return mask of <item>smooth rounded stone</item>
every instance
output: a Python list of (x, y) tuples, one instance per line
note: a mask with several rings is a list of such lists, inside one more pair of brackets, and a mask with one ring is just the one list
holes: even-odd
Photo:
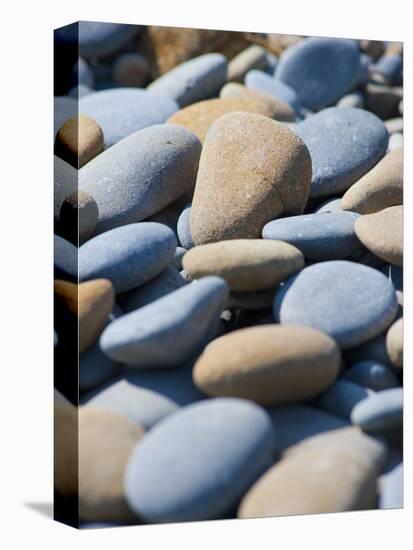
[(386, 338), (386, 346), (387, 352), (394, 367), (401, 368), (403, 367), (403, 351), (404, 329), (404, 323), (403, 318), (400, 318), (391, 326), (387, 333)]
[(299, 249), (306, 258), (317, 261), (342, 259), (348, 257), (360, 248), (360, 244), (355, 234), (354, 227), (357, 215), (349, 212), (324, 212), (283, 218), (269, 222), (264, 227), (262, 233), (263, 238), (282, 241), (290, 244)]
[[(141, 27), (137, 25), (130, 25), (115, 23), (84, 21), (79, 21), (78, 40), (79, 54), (86, 59), (93, 59), (105, 57), (115, 52), (125, 45), (140, 32)], [(77, 36), (75, 41), (77, 42)]]
[(118, 56), (113, 64), (112, 70), (113, 80), (122, 86), (141, 87), (145, 85), (149, 77), (149, 65), (145, 57), (138, 53), (132, 52), (125, 52)]
[(95, 90), (86, 86), (82, 84), (79, 84), (79, 85), (72, 88), (68, 91), (67, 96), (74, 99), (78, 100), (78, 99), (87, 95), (94, 92)]
[(365, 431), (371, 433), (380, 433), (400, 427), (403, 422), (403, 388), (396, 388), (385, 390), (372, 394), (364, 400), (359, 403), (353, 410), (351, 416), (352, 423), (359, 426)]
[(343, 210), (349, 210), (363, 214), (368, 214), (378, 212), (388, 207), (398, 205), (403, 203), (403, 150), (399, 148), (385, 155), (375, 166), (348, 189), (342, 199), (342, 206)]
[(145, 90), (134, 88), (115, 88), (97, 91), (81, 98), (78, 104), (79, 113), (86, 115), (95, 120), (102, 129), (104, 136), (104, 148), (107, 149), (126, 137), (144, 128), (164, 123), (178, 109), (178, 105), (171, 98), (150, 93)]
[(270, 289), (276, 286), (290, 275), (304, 267), (304, 258), (300, 251), (286, 243), (269, 241), (264, 241), (260, 239), (236, 239), (238, 240), (223, 241), (197, 246), (188, 251), (183, 258), (183, 267), (189, 274), (192, 279), (196, 279), (209, 275), (216, 275), (222, 277), (227, 283), (232, 291), (252, 291)]
[(293, 122), (296, 116), (292, 107), (285, 101), (274, 97), (270, 94), (251, 89), (242, 84), (234, 82), (229, 82), (221, 88), (220, 95), (221, 98), (238, 98), (259, 100), (265, 103), (269, 108), (271, 113), (270, 117), (278, 121)]
[(217, 94), (221, 87), (225, 84), (227, 77), (227, 61), (224, 55), (217, 53), (208, 53), (186, 61), (173, 68), (152, 82), (146, 89), (169, 97), (176, 101), (181, 108), (198, 101), (212, 97)]
[(54, 278), (72, 281), (77, 281), (78, 275), (78, 249), (73, 244), (57, 235), (54, 235)]
[(69, 196), (78, 191), (78, 171), (71, 165), (56, 155), (54, 155), (54, 219), (55, 223), (59, 222), (62, 204)]
[(73, 243), (81, 245), (89, 239), (92, 235), (96, 226), (98, 218), (98, 208), (95, 200), (87, 193), (80, 191), (76, 191), (67, 197), (62, 204), (60, 212), (60, 228), (64, 233)]
[(174, 257), (171, 263), (172, 266), (179, 271), (183, 270), (182, 269), (182, 260), (187, 251), (185, 248), (177, 246)]
[(379, 501), (379, 509), (388, 509), (403, 508), (403, 463), (401, 463), (389, 473), (382, 478), (380, 486)]
[(93, 70), (87, 61), (81, 57), (79, 57), (78, 60), (73, 69), (74, 79), (75, 83), (79, 85), (84, 86), (90, 89), (94, 89), (95, 81)]
[(276, 79), (262, 71), (256, 70), (250, 70), (245, 77), (245, 85), (249, 88), (256, 91), (271, 95), (273, 97), (289, 104), (294, 111), (296, 115), (300, 115), (301, 111), (301, 104), (298, 98), (297, 91), (285, 83)]
[(54, 96), (54, 138), (57, 134), (62, 125), (69, 119), (73, 117), (78, 115), (78, 103), (77, 99), (65, 96)]
[(323, 433), (351, 425), (344, 419), (307, 405), (287, 405), (289, 406), (278, 407), (267, 409), (273, 422), (277, 437), (277, 450), (280, 454), (290, 447), (297, 444), (310, 437)]
[(228, 298), (228, 287), (223, 279), (216, 277), (206, 277), (181, 288), (137, 310), (125, 315), (108, 326), (104, 331), (100, 339), (101, 349), (113, 360), (129, 365), (145, 368), (164, 368), (175, 367), (187, 360), (196, 352), (205, 345), (210, 337), (215, 334), (219, 323), (219, 317), (226, 305)]
[(79, 171), (79, 188), (93, 196), (98, 206), (99, 216), (96, 232), (100, 233), (119, 226), (144, 220), (163, 209), (194, 188), (201, 149), (201, 145), (197, 137), (184, 127), (170, 124), (151, 126), (131, 135), (98, 156)]
[(355, 406), (369, 395), (371, 391), (364, 387), (347, 380), (338, 380), (327, 389), (327, 390), (316, 402), (317, 407), (333, 415), (346, 419), (350, 419), (351, 413)]
[(364, 108), (364, 97), (362, 93), (358, 91), (356, 91), (349, 94), (343, 96), (337, 103), (336, 107), (357, 108)]
[(182, 211), (178, 220), (177, 227), (177, 232), (180, 244), (187, 250), (188, 250), (195, 246), (192, 238), (190, 224), (191, 204), (189, 204)]
[(96, 341), (107, 321), (107, 319), (114, 306), (115, 293), (111, 282), (106, 279), (96, 279), (79, 284), (78, 291), (79, 344), (78, 343), (79, 353), (86, 351)]
[(372, 268), (347, 261), (329, 261), (315, 264), (305, 268), (299, 273), (290, 277), (278, 291), (274, 303), (274, 318), (283, 325), (294, 324), (303, 325), (324, 331), (337, 341), (340, 347), (344, 349), (354, 347), (370, 340), (385, 330), (396, 316), (398, 304), (394, 287), (383, 274)]
[(78, 414), (79, 423), (78, 427), (79, 435), (78, 451), (79, 455), (79, 518), (84, 521), (113, 521), (136, 520), (135, 514), (130, 510), (124, 496), (123, 485), (123, 476), (130, 455), (136, 444), (143, 437), (144, 429), (120, 414), (107, 410), (89, 407), (81, 407)]
[(346, 380), (377, 392), (378, 391), (399, 387), (400, 383), (392, 370), (386, 366), (374, 360), (367, 360), (354, 363), (349, 369), (345, 370), (341, 376), (341, 380)]
[(334, 212), (339, 212), (343, 210), (341, 202), (341, 197), (335, 198), (334, 197), (327, 200), (320, 205), (315, 211), (315, 213)]
[(187, 284), (185, 280), (180, 274), (178, 270), (168, 265), (161, 273), (142, 286), (131, 290), (119, 296), (119, 301), (126, 314), (137, 309), (145, 306)]
[(398, 108), (400, 100), (403, 98), (403, 87), (393, 87), (375, 84), (376, 83), (368, 83), (366, 87), (366, 92), (365, 96), (366, 100), (365, 108), (374, 113), (382, 119), (385, 120), (398, 116)]
[(257, 291), (237, 292), (231, 292), (229, 297), (228, 308), (238, 310), (256, 310), (271, 309), (274, 300), (276, 288)]
[(300, 102), (306, 107), (315, 111), (332, 104), (354, 87), (359, 74), (360, 66), (360, 54), (357, 45), (352, 41), (347, 39), (311, 37), (301, 41), (284, 51), (281, 55), (277, 66), (276, 75), (277, 79), (287, 84), (296, 91)]
[(393, 84), (399, 84), (402, 79), (402, 69), (403, 63), (401, 55), (396, 54), (390, 55), (386, 53), (371, 67), (370, 72), (371, 80), (380, 84), (392, 85)]
[(331, 107), (320, 112), (295, 125), (293, 130), (306, 144), (310, 152), (312, 161), (312, 181), (310, 197), (318, 197), (339, 194), (346, 190), (366, 173), (382, 158), (386, 151), (388, 143), (388, 133), (382, 121), (372, 113), (361, 109)]
[(102, 129), (94, 120), (87, 116), (80, 115), (67, 120), (61, 127), (56, 137), (54, 148), (56, 154), (76, 168), (81, 167), (99, 154), (103, 149), (103, 143), (104, 141)]
[(267, 50), (261, 46), (253, 44), (235, 56), (228, 64), (228, 68), (227, 81), (243, 82), (245, 76), (249, 70), (258, 69), (266, 70), (268, 66)]
[(164, 225), (151, 222), (144, 222), (136, 224), (131, 224), (114, 229), (93, 238), (81, 246), (79, 250), (79, 281), (100, 278), (106, 278), (111, 281), (117, 293), (125, 292), (148, 282), (161, 272), (170, 262), (174, 256), (176, 245), (176, 238), (172, 230)]
[(255, 404), (240, 399), (212, 399), (186, 407), (165, 419), (146, 434), (131, 456), (126, 470), (124, 483), (126, 496), (131, 508), (146, 521), (151, 523), (216, 519), (222, 517), (235, 506), (244, 493), (273, 461), (275, 450), (275, 437), (271, 421), (267, 413)]
[(206, 134), (213, 123), (224, 115), (233, 112), (248, 112), (260, 114), (271, 118), (272, 114), (272, 109), (264, 102), (259, 99), (231, 97), (225, 98), (215, 98), (195, 103), (184, 108), (173, 115), (168, 119), (168, 123), (171, 123), (183, 126), (196, 135), (202, 143), (205, 141)]
[[(263, 226), (269, 221), (283, 215), (302, 214), (308, 197), (311, 177), (311, 159), (307, 148), (300, 138), (282, 124), (260, 115), (246, 112), (225, 114), (211, 126), (202, 150), (197, 179), (191, 210), (190, 223), (192, 238), (196, 245), (231, 239), (259, 238)], [(283, 150), (283, 155), (279, 155), (279, 150)]]
[(334, 382), (339, 372), (340, 352), (334, 340), (320, 331), (298, 326), (263, 325), (234, 331), (211, 342), (198, 359), (194, 367), (193, 376), (195, 384), (208, 395), (218, 397), (236, 397), (248, 399), (263, 405), (272, 406), (301, 401), (319, 395)]
[(393, 133), (390, 137), (388, 147), (388, 152), (401, 148), (403, 148), (404, 142), (403, 134), (401, 133)]
[(358, 218), (355, 224), (355, 231), (358, 238), (366, 248), (375, 255), (389, 263), (400, 267), (403, 266), (403, 206), (399, 205), (390, 207), (375, 213), (364, 215)]
[(327, 432), (307, 439), (288, 450), (284, 458), (267, 471), (250, 489), (245, 495), (238, 510), (238, 517), (244, 518), (282, 516), (287, 515), (329, 513), (376, 508), (376, 482), (386, 456), (385, 445), (351, 427)]
[(397, 117), (399, 118), (393, 118), (385, 121), (384, 124), (390, 135), (396, 133), (403, 133), (403, 126), (404, 122), (402, 117)]

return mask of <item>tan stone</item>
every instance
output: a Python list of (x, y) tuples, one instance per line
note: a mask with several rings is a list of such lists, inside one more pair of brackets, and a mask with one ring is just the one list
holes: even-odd
[(284, 125), (258, 114), (235, 112), (223, 116), (211, 126), (203, 147), (192, 205), (190, 221), (192, 237), (196, 245), (223, 240), (260, 237), (263, 226), (268, 222), (283, 215), (302, 214), (307, 201), (311, 182), (311, 159), (308, 149), (302, 140)]
[(304, 257), (299, 250), (290, 244), (279, 241), (268, 241), (260, 239), (240, 239), (207, 244), (195, 247), (188, 251), (183, 258), (183, 268), (188, 272), (192, 279), (195, 279), (209, 275), (216, 275), (225, 279), (232, 291), (253, 291), (273, 288), (292, 274), (304, 268)]
[(54, 284), (54, 291), (55, 295), (64, 306), (66, 310), (76, 317), (78, 314), (78, 285), (64, 280), (55, 279)]
[(392, 151), (384, 157), (366, 174), (362, 178), (352, 185), (344, 195), (341, 204), (343, 210), (349, 210), (363, 214), (367, 214), (374, 213), (394, 205), (399, 205), (403, 203), (403, 149), (399, 148)]
[(113, 308), (114, 304), (115, 293), (111, 281), (104, 279), (98, 279), (84, 282), (79, 285), (79, 313), (79, 352), (82, 353), (94, 343), (103, 329)]
[(85, 115), (80, 115), (68, 119), (60, 129), (56, 137), (55, 144), (55, 153), (61, 158), (77, 168), (81, 167), (102, 152), (104, 140), (102, 129), (93, 119)]
[(257, 69), (262, 70), (266, 69), (268, 65), (267, 56), (267, 50), (260, 46), (254, 44), (242, 51), (229, 62), (228, 67), (228, 81), (243, 82), (246, 73), (250, 70)]
[(357, 219), (355, 225), (355, 231), (357, 236), (364, 246), (381, 259), (394, 265), (403, 266), (403, 206), (393, 206), (376, 213), (364, 215)]
[(76, 496), (78, 492), (78, 421), (77, 408), (59, 395), (55, 395), (54, 412), (54, 486), (61, 496), (66, 497)]
[(76, 191), (64, 200), (60, 210), (60, 229), (66, 238), (77, 245), (81, 245), (92, 236), (94, 230), (98, 219), (98, 208), (95, 200), (88, 194), (82, 191)]
[(194, 366), (193, 377), (195, 384), (209, 396), (230, 396), (248, 399), (267, 406), (298, 402), (318, 395), (334, 382), (339, 372), (340, 360), (340, 352), (334, 340), (323, 332), (303, 326), (283, 326), (274, 324), (247, 328), (232, 332), (215, 340), (208, 345)]
[(404, 325), (403, 318), (400, 318), (391, 326), (387, 333), (386, 338), (386, 349), (392, 363), (395, 367), (402, 368), (403, 366), (403, 351), (404, 329)]
[(279, 55), (287, 48), (294, 45), (300, 41), (304, 38), (303, 36), (287, 34), (276, 34), (268, 33), (264, 34), (260, 33), (248, 33), (246, 36), (252, 43), (259, 44), (273, 53)]
[(114, 412), (89, 406), (80, 408), (79, 415), (79, 516), (82, 521), (136, 521), (136, 517), (130, 510), (124, 497), (123, 484), (124, 472), (130, 455), (135, 446), (144, 433), (142, 428), (125, 417)]

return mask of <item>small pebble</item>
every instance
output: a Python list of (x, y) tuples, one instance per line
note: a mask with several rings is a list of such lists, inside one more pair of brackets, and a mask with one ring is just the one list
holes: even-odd
[(67, 197), (62, 204), (60, 212), (60, 226), (61, 230), (69, 240), (77, 245), (84, 244), (92, 235), (96, 226), (98, 218), (98, 208), (94, 198), (82, 191), (76, 191)]
[(177, 246), (174, 257), (171, 264), (179, 271), (183, 270), (182, 269), (182, 263), (183, 257), (186, 253), (187, 251), (185, 248)]
[(80, 168), (100, 153), (103, 149), (103, 144), (104, 140), (102, 130), (94, 120), (84, 115), (81, 115), (67, 120), (60, 129), (56, 137), (55, 144), (55, 153), (76, 168)]
[(190, 225), (191, 203), (184, 208), (179, 217), (177, 225), (177, 232), (180, 244), (187, 250), (189, 250), (195, 246), (192, 237)]
[(227, 77), (228, 81), (238, 82), (242, 83), (248, 71), (254, 69), (260, 69), (264, 70), (268, 67), (267, 50), (260, 46), (254, 44), (242, 51), (231, 60), (228, 65), (228, 73)]
[(403, 368), (403, 351), (404, 329), (404, 325), (403, 318), (396, 321), (390, 328), (387, 333), (386, 340), (386, 344), (387, 352), (392, 363), (394, 367), (399, 368)]
[(349, 94), (343, 96), (337, 103), (336, 107), (357, 108), (364, 108), (364, 98), (361, 92), (356, 91)]
[(332, 385), (326, 391), (317, 401), (317, 407), (333, 415), (349, 420), (351, 415), (351, 413), (355, 406), (369, 395), (370, 391), (364, 387), (347, 380), (338, 380)]
[(377, 392), (378, 391), (399, 387), (400, 385), (395, 375), (391, 369), (384, 365), (374, 360), (365, 360), (353, 364), (348, 370), (344, 371), (341, 377), (343, 380), (347, 380), (359, 385), (370, 389)]
[(404, 142), (404, 138), (402, 133), (392, 133), (394, 134), (390, 135), (388, 147), (388, 152), (402, 148), (403, 148)]
[(403, 508), (403, 464), (401, 463), (382, 479), (380, 488), (379, 507), (381, 509), (388, 509)]
[(396, 388), (374, 393), (358, 404), (353, 410), (351, 416), (352, 423), (359, 426), (365, 431), (369, 433), (382, 433), (401, 426), (403, 421), (403, 388)]
[(252, 90), (268, 94), (279, 100), (280, 100), (289, 104), (297, 116), (301, 114), (301, 105), (298, 98), (297, 92), (287, 84), (281, 81), (276, 79), (262, 71), (256, 70), (251, 70), (246, 74), (245, 81), (245, 85)]

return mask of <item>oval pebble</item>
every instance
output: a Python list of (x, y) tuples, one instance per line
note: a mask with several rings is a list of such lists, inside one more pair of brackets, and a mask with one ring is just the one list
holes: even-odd
[(397, 378), (390, 368), (374, 360), (367, 360), (355, 363), (340, 376), (344, 380), (348, 380), (377, 392), (378, 391), (399, 387), (400, 385)]
[(246, 74), (245, 81), (245, 85), (252, 90), (269, 94), (275, 98), (285, 102), (291, 106), (297, 117), (301, 112), (301, 105), (298, 98), (297, 92), (291, 87), (285, 83), (275, 79), (271, 76), (262, 71), (256, 70), (251, 70)]
[(365, 431), (371, 433), (380, 433), (400, 427), (403, 422), (403, 388), (396, 388), (374, 393), (358, 404), (353, 410), (351, 416), (352, 423), (359, 426)]
[(78, 102), (76, 98), (69, 97), (65, 96), (55, 96), (53, 101), (54, 107), (54, 137), (55, 137), (63, 124), (69, 119), (74, 117), (78, 115)]
[(55, 155), (54, 158), (54, 221), (58, 224), (60, 220), (61, 207), (66, 199), (78, 191), (78, 171), (70, 164)]
[(99, 125), (91, 118), (83, 115), (80, 115), (69, 119), (64, 123), (57, 134), (55, 142), (55, 153), (76, 168), (81, 167), (99, 154), (103, 149), (103, 132)]
[(221, 517), (235, 505), (248, 488), (272, 462), (275, 448), (275, 438), (270, 418), (260, 407), (244, 400), (232, 399), (214, 399), (186, 407), (162, 421), (149, 432), (135, 449), (129, 461), (125, 475), (125, 490), (128, 501), (137, 514), (149, 522), (194, 521)]
[(62, 279), (72, 281), (78, 280), (78, 248), (76, 247), (70, 242), (54, 234), (54, 279)]
[(177, 227), (177, 232), (180, 244), (187, 250), (188, 250), (195, 246), (192, 237), (190, 225), (191, 204), (187, 205), (181, 213), (178, 220)]
[(70, 241), (78, 245), (84, 244), (92, 235), (96, 226), (98, 218), (98, 208), (95, 200), (87, 193), (80, 191), (76, 191), (65, 199), (61, 206), (59, 220), (59, 230), (65, 234)]
[(106, 279), (95, 279), (79, 284), (77, 288), (78, 312), (79, 326), (78, 324), (79, 337), (78, 348), (80, 353), (86, 351), (96, 340), (102, 331), (113, 308), (115, 295), (113, 287), (110, 281)]
[(333, 415), (346, 419), (350, 419), (351, 413), (355, 406), (369, 395), (370, 392), (364, 387), (347, 380), (338, 380), (333, 384), (327, 390), (317, 401), (317, 407)]
[(347, 261), (330, 261), (315, 264), (304, 269), (299, 273), (290, 277), (278, 291), (274, 303), (274, 316), (282, 324), (298, 324), (316, 328), (325, 332), (334, 338), (342, 348), (350, 348), (368, 341), (385, 330), (396, 316), (398, 304), (394, 288), (384, 275), (375, 269)]
[(379, 500), (379, 509), (388, 509), (403, 508), (403, 464), (400, 464), (388, 474), (384, 476), (381, 482)]
[(354, 92), (343, 96), (337, 103), (337, 107), (363, 108), (364, 106), (364, 98), (361, 92)]
[(228, 81), (243, 82), (245, 76), (248, 71), (254, 69), (266, 69), (268, 65), (267, 54), (267, 50), (261, 46), (254, 44), (252, 44), (232, 58), (228, 65), (228, 73), (227, 77)]
[(404, 329), (404, 325), (403, 318), (396, 321), (390, 328), (387, 333), (386, 340), (386, 347), (388, 355), (394, 367), (401, 368), (403, 367), (403, 351)]

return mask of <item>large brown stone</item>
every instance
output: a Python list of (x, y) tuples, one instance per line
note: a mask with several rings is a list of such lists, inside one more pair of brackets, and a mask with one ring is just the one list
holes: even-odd
[(311, 158), (305, 143), (284, 125), (258, 114), (235, 112), (223, 116), (211, 126), (203, 146), (191, 212), (190, 224), (193, 240), (196, 245), (223, 240), (260, 237), (263, 226), (268, 222), (283, 215), (301, 214), (305, 207), (309, 193), (311, 181)]
[(97, 279), (81, 283), (78, 288), (79, 290), (79, 313), (79, 352), (82, 353), (94, 343), (107, 323), (108, 317), (113, 308), (115, 293), (111, 282), (106, 279)]
[(77, 168), (81, 167), (99, 154), (103, 149), (104, 139), (102, 130), (95, 120), (85, 115), (80, 114), (79, 116), (72, 117), (64, 123), (57, 134), (55, 142), (55, 154), (72, 165)]
[(283, 326), (274, 324), (237, 330), (215, 340), (208, 345), (194, 366), (193, 377), (195, 384), (209, 396), (230, 396), (248, 399), (264, 405), (280, 405), (304, 400), (318, 395), (334, 382), (339, 372), (340, 360), (340, 353), (337, 345), (333, 339), (320, 331), (301, 326)]

